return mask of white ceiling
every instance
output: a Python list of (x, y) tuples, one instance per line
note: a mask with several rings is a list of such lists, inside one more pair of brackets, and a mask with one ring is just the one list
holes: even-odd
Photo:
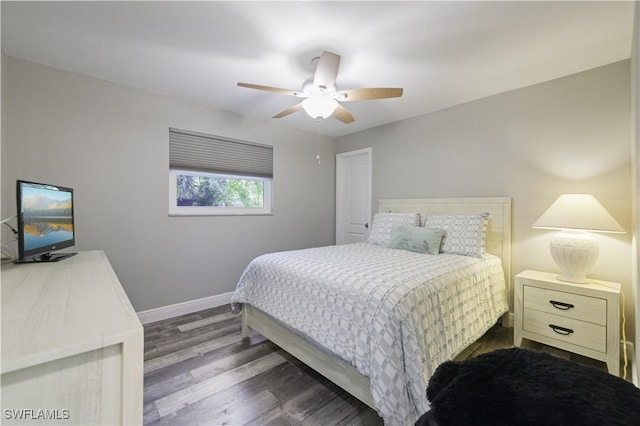
[[(290, 2), (2, 2), (2, 43), (5, 54), (188, 100), (265, 120), (299, 102), (298, 98), (236, 87), (238, 81), (299, 90), (303, 81), (314, 73), (313, 59), (326, 49), (342, 56), (337, 82), (338, 89), (369, 87), (404, 87), (402, 98), (344, 103), (357, 120), (348, 126), (331, 117), (319, 124), (322, 134), (339, 136), (430, 112), (516, 88), (523, 87), (629, 58), (631, 47), (633, 1), (622, 2)], [(314, 132), (319, 125), (302, 111), (273, 122)]]

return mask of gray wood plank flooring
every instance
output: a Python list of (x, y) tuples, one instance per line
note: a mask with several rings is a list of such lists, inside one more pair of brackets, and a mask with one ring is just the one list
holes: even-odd
[[(231, 313), (228, 305), (145, 325), (144, 425), (349, 425), (383, 425), (382, 421), (376, 412), (282, 350), (259, 334), (252, 332), (249, 339), (243, 340), (240, 333), (241, 318)], [(511, 347), (514, 330), (495, 326), (480, 339), (460, 354), (457, 359), (465, 359), (500, 348)], [(549, 351), (564, 358), (577, 357), (563, 351), (532, 343), (528, 347)], [(578, 356), (578, 361), (604, 367), (603, 363)]]

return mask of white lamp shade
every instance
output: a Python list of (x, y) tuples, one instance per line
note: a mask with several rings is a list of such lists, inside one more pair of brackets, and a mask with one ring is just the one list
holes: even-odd
[(594, 197), (588, 194), (564, 194), (559, 197), (543, 214), (534, 224), (532, 228), (553, 229), (561, 229), (552, 238), (550, 244), (550, 250), (552, 257), (560, 269), (559, 280), (575, 283), (589, 283), (584, 272), (595, 263), (599, 255), (599, 247), (595, 238), (586, 231), (596, 232), (625, 233), (624, 229), (620, 225)]
[(624, 233), (625, 231), (620, 225), (598, 201), (592, 195), (586, 194), (564, 194), (559, 197), (542, 215), (533, 225), (533, 228), (556, 229), (571, 229), (595, 232)]
[(313, 118), (318, 119), (324, 119), (330, 116), (334, 111), (338, 105), (337, 101), (331, 97), (320, 95), (316, 95), (308, 98), (302, 101), (302, 106), (306, 113)]

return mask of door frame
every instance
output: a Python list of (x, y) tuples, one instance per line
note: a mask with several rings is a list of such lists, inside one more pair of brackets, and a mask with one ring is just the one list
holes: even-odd
[(372, 185), (372, 147), (336, 154), (336, 212), (335, 243), (338, 244), (341, 239), (339, 238), (342, 226), (346, 223), (347, 214), (345, 205), (342, 200), (345, 195), (346, 188), (342, 185), (344, 180), (343, 171), (343, 165), (349, 158), (366, 154), (368, 163), (368, 170), (369, 192), (365, 195), (367, 202), (367, 222), (370, 226), (371, 219)]

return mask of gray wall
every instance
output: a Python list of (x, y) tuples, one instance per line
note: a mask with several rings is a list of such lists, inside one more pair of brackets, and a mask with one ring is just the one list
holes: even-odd
[[(623, 61), (582, 73), (486, 98), (448, 109), (339, 138), (337, 148), (339, 153), (369, 147), (373, 148), (373, 212), (379, 198), (479, 196), (511, 196), (513, 201), (512, 212), (512, 270), (516, 273), (526, 269), (558, 271), (547, 250), (552, 231), (533, 230), (531, 225), (561, 193), (584, 192), (593, 194), (614, 216), (626, 230), (631, 231), (631, 169), (629, 143), (630, 111), (630, 61)], [(630, 232), (625, 235), (595, 234), (600, 243), (601, 256), (588, 275), (594, 278), (621, 282), (626, 293), (631, 294), (631, 263)], [(626, 310), (629, 317), (633, 319), (633, 302), (629, 296)]]
[[(261, 121), (101, 80), (5, 56), (2, 61), (3, 77), (8, 82), (2, 94), (4, 110), (2, 152), (2, 218), (15, 214), (15, 179), (24, 179), (73, 187), (75, 191), (77, 250), (104, 249), (136, 310), (141, 311), (232, 291), (243, 269), (253, 257), (266, 252), (332, 244), (334, 239), (335, 182), (335, 140), (323, 137), (318, 145), (316, 134), (293, 130), (269, 121)], [(168, 130), (169, 126), (274, 145), (274, 212), (273, 216), (191, 217), (168, 217)], [(318, 146), (323, 160), (319, 166), (316, 158)]]

